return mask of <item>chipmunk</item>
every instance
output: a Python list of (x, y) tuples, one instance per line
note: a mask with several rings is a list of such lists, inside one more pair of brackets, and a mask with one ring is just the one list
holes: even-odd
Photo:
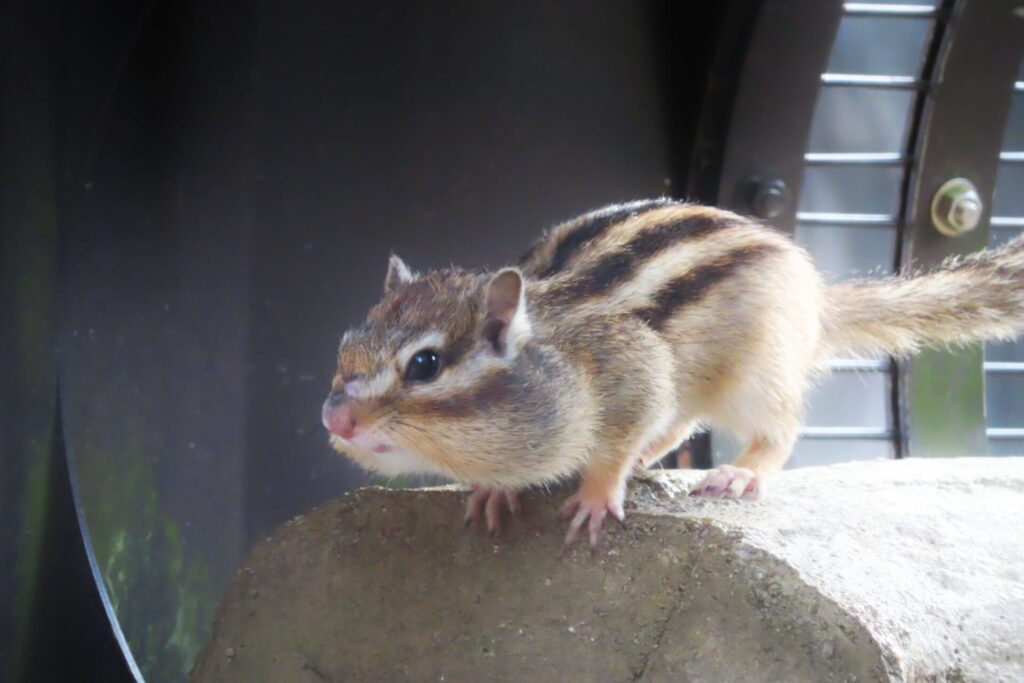
[(566, 541), (572, 544), (586, 526), (591, 544), (598, 545), (607, 515), (622, 521), (626, 479), (676, 448), (697, 429), (712, 426), (732, 432), (748, 444), (734, 463), (711, 470), (694, 491), (702, 496), (757, 497), (767, 476), (783, 467), (796, 441), (808, 388), (829, 356), (884, 353), (903, 357), (922, 346), (961, 345), (981, 340), (1014, 338), (1024, 327), (1024, 237), (998, 249), (948, 261), (930, 274), (826, 285), (804, 251), (783, 234), (729, 211), (664, 198), (610, 206), (575, 218), (548, 231), (516, 265), (490, 273), (452, 269), (416, 274), (396, 255), (389, 260), (383, 300), (371, 309), (365, 323), (346, 332), (340, 342), (335, 376), (321, 415), (332, 446), (369, 470), (385, 474), (434, 473), (471, 485), (466, 520), (485, 518), (491, 532), (499, 529), (504, 509), (517, 512), (517, 490), (582, 474), (582, 484), (562, 508), (569, 525)]

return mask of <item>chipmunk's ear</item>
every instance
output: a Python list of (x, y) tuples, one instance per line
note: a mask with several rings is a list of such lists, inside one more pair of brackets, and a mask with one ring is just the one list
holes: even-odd
[(385, 280), (385, 293), (389, 293), (400, 285), (413, 281), (416, 278), (414, 274), (401, 258), (394, 254), (392, 254), (389, 259), (387, 272)]
[(513, 357), (523, 342), (529, 337), (531, 332), (525, 296), (525, 285), (521, 272), (515, 268), (507, 268), (498, 272), (487, 285), (485, 295), (486, 317), (483, 329), (483, 336), (497, 354)]

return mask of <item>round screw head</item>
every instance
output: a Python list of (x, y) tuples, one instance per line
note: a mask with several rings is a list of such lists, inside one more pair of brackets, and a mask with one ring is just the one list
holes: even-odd
[(956, 198), (953, 202), (949, 217), (949, 222), (961, 231), (968, 231), (974, 229), (980, 221), (982, 210), (980, 199), (975, 193), (969, 193)]
[(979, 225), (984, 209), (984, 205), (973, 183), (965, 178), (955, 178), (944, 183), (934, 195), (931, 206), (932, 223), (937, 230), (946, 236), (955, 237), (972, 230)]
[(756, 183), (751, 201), (751, 206), (755, 215), (764, 219), (771, 219), (782, 215), (789, 205), (791, 194), (784, 181), (777, 179), (769, 181)]

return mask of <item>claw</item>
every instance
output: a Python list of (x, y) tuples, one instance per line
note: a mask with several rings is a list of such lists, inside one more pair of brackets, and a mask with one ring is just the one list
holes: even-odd
[(622, 504), (618, 502), (611, 502), (608, 507), (608, 511), (612, 516), (621, 526), (625, 527), (625, 513)]
[(583, 525), (587, 520), (589, 513), (586, 509), (579, 509), (573, 517), (568, 530), (565, 541), (566, 545), (573, 545), (578, 539), (580, 531)]
[(580, 506), (581, 501), (579, 499), (578, 493), (569, 497), (563, 505), (560, 511), (561, 516), (565, 520), (572, 519), (577, 510)]
[(500, 491), (495, 491), (488, 497), (485, 508), (485, 514), (488, 532), (492, 535), (499, 533), (501, 529), (501, 506), (504, 501), (504, 494)]
[[(578, 541), (585, 524), (587, 525), (587, 536), (592, 548), (599, 548), (602, 544), (602, 532), (604, 521), (609, 514), (621, 524), (624, 524), (625, 516), (621, 501), (616, 499), (608, 500), (606, 496), (586, 496), (582, 492), (573, 495), (568, 498), (562, 508), (561, 512), (563, 519), (571, 519), (565, 540), (565, 546), (572, 546)], [(621, 493), (611, 495), (621, 497)]]
[(511, 515), (519, 517), (522, 513), (522, 509), (518, 500), (518, 493), (514, 491), (509, 491), (505, 493), (507, 501), (508, 509)]
[(704, 479), (691, 491), (690, 495), (719, 498), (740, 499), (757, 499), (764, 490), (764, 474), (746, 468), (724, 465), (708, 472)]
[(464, 523), (467, 528), (471, 525), (484, 522), (488, 531), (492, 536), (496, 536), (500, 533), (502, 526), (502, 516), (505, 508), (513, 515), (522, 514), (516, 491), (488, 488), (475, 485), (470, 487), (471, 492), (466, 502), (466, 510), (464, 518)]
[(465, 526), (468, 527), (473, 524), (478, 522), (482, 519), (483, 510), (489, 496), (489, 491), (475, 486), (471, 488), (471, 493), (467, 500), (464, 521)]
[(589, 538), (591, 547), (597, 548), (601, 543), (602, 536), (601, 532), (604, 521), (607, 514), (607, 508), (602, 508), (591, 513), (589, 525)]

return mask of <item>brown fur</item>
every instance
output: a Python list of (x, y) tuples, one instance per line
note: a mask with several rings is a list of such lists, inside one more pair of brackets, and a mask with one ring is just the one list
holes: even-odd
[(899, 356), (913, 353), (923, 346), (963, 345), (982, 340), (1009, 340), (1018, 335), (1024, 325), (1024, 236), (997, 249), (950, 259), (931, 273), (869, 281), (842, 283), (829, 288), (824, 320), (826, 333), (825, 348), (828, 353), (885, 353)]
[[(499, 296), (489, 296), (493, 276), (452, 269), (416, 276), (393, 257), (383, 300), (370, 311), (366, 323), (346, 334), (339, 350), (334, 392), (354, 385), (366, 430), (395, 449), (383, 455), (334, 437), (332, 443), (368, 468), (388, 473), (422, 470), (489, 487), (512, 489), (551, 481), (584, 470), (584, 485), (570, 503), (575, 533), (589, 516), (592, 536), (606, 510), (616, 515), (626, 477), (635, 462), (655, 460), (702, 424), (730, 430), (751, 444), (736, 465), (710, 474), (706, 490), (739, 496), (758, 490), (760, 474), (782, 467), (795, 441), (808, 387), (827, 356), (839, 353), (910, 353), (922, 345), (960, 344), (1015, 336), (1024, 326), (1024, 239), (1001, 249), (951, 261), (932, 274), (825, 286), (804, 252), (784, 236), (730, 212), (694, 205), (655, 200), (600, 209), (552, 229), (521, 260), (522, 273), (503, 271)], [(442, 374), (428, 384), (405, 381), (403, 363), (425, 343), (443, 358)]]

